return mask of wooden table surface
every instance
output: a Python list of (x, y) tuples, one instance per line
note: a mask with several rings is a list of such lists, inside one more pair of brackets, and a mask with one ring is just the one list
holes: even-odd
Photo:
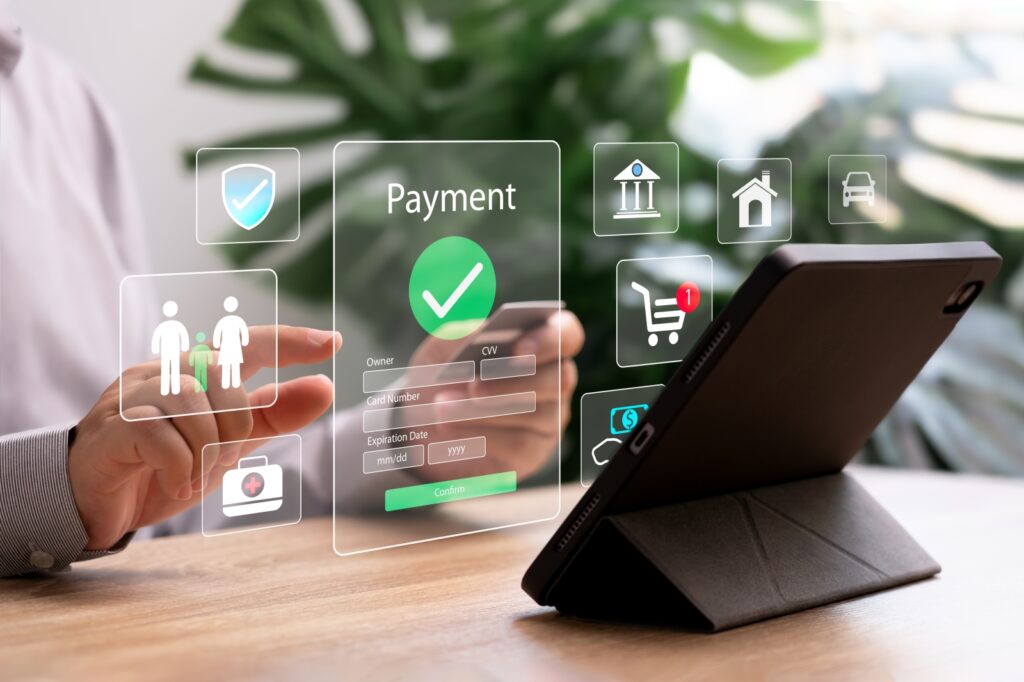
[[(1019, 679), (1024, 673), (1024, 483), (944, 474), (855, 469), (855, 475), (944, 566), (940, 577), (914, 585), (714, 635), (651, 627), (604, 624), (568, 618), (534, 604), (518, 586), (524, 569), (555, 526), (553, 522), (340, 559), (330, 550), (330, 519), (307, 520), (296, 526), (215, 538), (188, 536), (134, 543), (123, 554), (81, 564), (59, 577), (0, 580), (0, 677), (23, 679), (327, 679), (372, 677), (376, 679), (705, 679), (709, 677), (760, 679)], [(567, 485), (565, 512), (580, 489)], [(352, 532), (359, 532), (360, 520), (347, 520)], [(615, 589), (615, 575), (608, 575), (608, 589)]]

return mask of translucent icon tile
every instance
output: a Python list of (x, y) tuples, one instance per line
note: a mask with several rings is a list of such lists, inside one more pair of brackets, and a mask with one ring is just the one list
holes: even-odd
[[(126, 422), (243, 410), (271, 405), (276, 401), (278, 356), (277, 302), (277, 274), (271, 269), (172, 273), (124, 277), (120, 289), (120, 361), (119, 395), (121, 416)], [(125, 311), (149, 311), (142, 318), (126, 317)]]
[(587, 488), (600, 472), (604, 470), (646, 414), (665, 386), (661, 384), (657, 384), (584, 393), (580, 399), (580, 483)]
[(294, 148), (202, 148), (196, 154), (196, 241), (202, 245), (284, 242), (296, 241), (300, 237), (301, 193), (300, 182), (301, 168), (299, 151)]
[(622, 143), (599, 143), (594, 146), (593, 209), (593, 227), (595, 235), (602, 237), (674, 233), (679, 228), (679, 146), (674, 142), (626, 142)]
[[(549, 334), (547, 347), (522, 343), (560, 309), (559, 148), (551, 141), (343, 142), (335, 147), (334, 302), (337, 317), (361, 311), (373, 341), (358, 352), (343, 352), (335, 358), (335, 374), (353, 379), (335, 382), (334, 441), (334, 549), (340, 556), (550, 519), (559, 512), (559, 420), (557, 345)], [(351, 513), (374, 513), (375, 532), (370, 536), (351, 527)], [(368, 164), (377, 170), (371, 174), (359, 171)]]
[(714, 275), (712, 258), (706, 255), (628, 259), (620, 261), (616, 267), (616, 362), (622, 368), (681, 361), (713, 318)]
[(852, 224), (885, 223), (887, 218), (887, 158), (883, 155), (829, 155), (828, 160), (828, 218), (830, 223), (836, 225)]
[(303, 467), (301, 438), (297, 433), (268, 437), (207, 444), (202, 450), (203, 480), (201, 509), (202, 531), (205, 536), (215, 536), (296, 524), (302, 519), (302, 485)]
[(749, 159), (721, 159), (717, 166), (717, 223), (718, 241), (722, 244), (784, 242), (792, 239), (792, 164), (788, 158), (753, 158)]

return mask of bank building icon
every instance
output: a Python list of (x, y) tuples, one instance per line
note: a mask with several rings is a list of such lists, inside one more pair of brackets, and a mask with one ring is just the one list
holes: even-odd
[(659, 175), (637, 158), (613, 178), (615, 182), (619, 182), (621, 191), (620, 207), (613, 215), (613, 219), (639, 219), (658, 218), (662, 214), (654, 208), (653, 188), (655, 182), (661, 179)]

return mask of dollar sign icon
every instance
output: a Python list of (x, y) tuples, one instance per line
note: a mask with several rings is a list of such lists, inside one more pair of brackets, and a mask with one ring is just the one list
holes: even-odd
[(636, 425), (638, 421), (638, 416), (636, 410), (630, 409), (623, 414), (622, 419), (623, 425), (626, 430), (632, 430)]

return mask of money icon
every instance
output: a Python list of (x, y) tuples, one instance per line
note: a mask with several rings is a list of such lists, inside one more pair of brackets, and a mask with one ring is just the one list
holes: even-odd
[(624, 434), (630, 432), (639, 422), (646, 413), (648, 409), (648, 404), (637, 404), (612, 408), (610, 411), (610, 433), (614, 435)]
[(636, 424), (638, 420), (638, 417), (635, 409), (629, 409), (623, 414), (622, 419), (622, 423), (626, 428), (631, 430)]

